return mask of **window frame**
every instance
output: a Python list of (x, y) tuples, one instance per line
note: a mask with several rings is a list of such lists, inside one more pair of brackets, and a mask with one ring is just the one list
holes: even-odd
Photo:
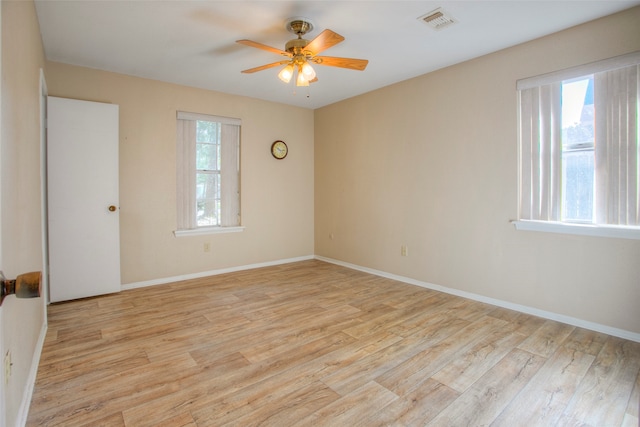
[[(211, 234), (242, 232), (245, 228), (241, 222), (240, 202), (241, 192), (241, 169), (240, 165), (241, 133), (241, 119), (195, 113), (176, 111), (176, 141), (177, 159), (176, 163), (177, 187), (176, 205), (177, 209), (177, 226), (173, 233), (177, 237)], [(237, 198), (231, 202), (233, 208), (237, 209), (237, 224), (229, 225), (197, 225), (197, 211), (196, 207), (197, 201), (196, 191), (197, 187), (197, 176), (202, 170), (198, 168), (196, 153), (197, 140), (196, 131), (198, 121), (213, 122), (222, 125), (231, 125), (236, 127), (233, 144), (238, 144), (229, 148), (223, 149), (224, 140), (220, 140), (221, 162), (226, 162), (222, 157), (222, 151), (230, 149), (236, 153), (230, 159), (230, 164), (236, 163), (237, 177), (234, 185), (237, 189)], [(194, 134), (187, 137), (182, 136), (180, 132), (185, 130), (186, 122), (194, 122), (192, 130)], [(224, 216), (234, 215), (233, 210), (229, 213), (223, 204), (221, 215), (224, 223)], [(213, 171), (220, 175), (221, 180), (225, 173), (221, 164), (221, 169)], [(223, 184), (220, 180), (221, 190)], [(205, 173), (211, 170), (204, 170)]]
[[(523, 153), (522, 128), (523, 124), (522, 109), (522, 98), (523, 90), (555, 84), (560, 84), (564, 81), (640, 64), (640, 52), (632, 52), (632, 53), (567, 69), (519, 80), (515, 83), (518, 94), (518, 107), (517, 111), (518, 139), (518, 219), (511, 222), (517, 230), (538, 231), (545, 232), (603, 237), (608, 237), (628, 239), (640, 239), (640, 226), (630, 225), (619, 225), (600, 223), (595, 219), (593, 223), (584, 223), (542, 219), (523, 219), (523, 163), (531, 157), (524, 158), (527, 153)], [(636, 99), (639, 104), (640, 99)]]

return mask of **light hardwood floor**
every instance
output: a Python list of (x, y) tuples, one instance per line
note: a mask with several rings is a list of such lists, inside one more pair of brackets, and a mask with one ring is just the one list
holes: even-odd
[(27, 426), (407, 426), (579, 426), (637, 426), (640, 397), (640, 344), (313, 260), (122, 292), (117, 294), (49, 306), (49, 324)]

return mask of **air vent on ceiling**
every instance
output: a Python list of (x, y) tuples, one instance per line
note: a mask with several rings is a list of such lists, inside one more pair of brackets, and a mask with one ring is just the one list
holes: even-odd
[(418, 18), (431, 27), (438, 30), (457, 22), (450, 14), (441, 8), (439, 8), (431, 12)]

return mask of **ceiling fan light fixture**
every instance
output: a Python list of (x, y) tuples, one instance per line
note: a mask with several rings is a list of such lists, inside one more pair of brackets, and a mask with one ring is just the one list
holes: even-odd
[(298, 70), (297, 78), (296, 82), (296, 86), (299, 86), (304, 87), (309, 86), (309, 81), (305, 76), (302, 70), (302, 69), (301, 65)]
[(302, 66), (301, 71), (307, 81), (310, 81), (316, 78), (316, 73), (312, 66), (307, 62), (305, 62)]
[(279, 73), (278, 75), (279, 79), (285, 83), (289, 83), (294, 73), (294, 68), (293, 64), (289, 63), (291, 64), (286, 65)]

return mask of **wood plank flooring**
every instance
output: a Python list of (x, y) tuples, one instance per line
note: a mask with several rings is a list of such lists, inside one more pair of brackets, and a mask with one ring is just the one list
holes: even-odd
[(49, 324), (28, 419), (27, 426), (442, 426), (637, 426), (640, 401), (640, 344), (313, 260), (122, 292), (117, 294), (49, 306)]

